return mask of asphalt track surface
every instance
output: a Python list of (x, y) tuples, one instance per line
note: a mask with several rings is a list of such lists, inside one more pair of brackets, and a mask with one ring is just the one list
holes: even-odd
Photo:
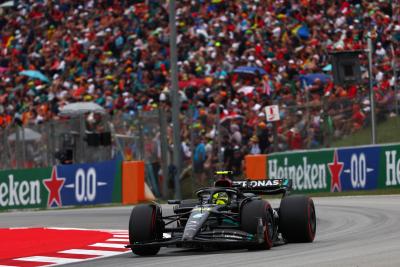
[[(162, 248), (159, 254), (153, 257), (139, 257), (129, 253), (109, 258), (74, 264), (67, 266), (155, 266), (164, 267), (169, 266), (178, 267), (219, 266), (334, 266), (400, 266), (400, 195), (384, 196), (315, 198), (317, 217), (317, 234), (314, 242), (305, 244), (288, 244), (273, 248), (268, 251), (262, 251), (250, 252), (246, 250), (208, 251), (185, 250), (173, 248)], [(104, 208), (61, 210), (17, 212), (0, 213), (0, 228), (9, 227), (37, 227), (41, 226), (62, 227), (74, 227), (98, 229), (127, 229), (131, 207), (108, 207)], [(273, 206), (279, 205), (277, 201), (272, 201)]]

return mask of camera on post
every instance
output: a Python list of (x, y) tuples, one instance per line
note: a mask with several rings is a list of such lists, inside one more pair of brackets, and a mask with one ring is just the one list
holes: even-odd
[(332, 67), (334, 82), (337, 85), (344, 86), (357, 84), (361, 82), (361, 71), (359, 55), (364, 52), (361, 50), (355, 50), (353, 51), (344, 51), (332, 52), (330, 53), (332, 60)]

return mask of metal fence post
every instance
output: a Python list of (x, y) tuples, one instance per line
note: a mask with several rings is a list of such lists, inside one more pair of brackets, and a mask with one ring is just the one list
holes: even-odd
[(392, 63), (392, 67), (394, 78), (394, 94), (395, 108), (395, 112), (398, 117), (399, 113), (399, 109), (398, 104), (399, 104), (397, 95), (398, 93), (398, 76), (397, 78), (398, 72), (398, 64), (396, 64), (396, 59), (395, 50), (393, 46), (393, 44), (391, 44), (392, 56), (393, 54)]
[(370, 35), (368, 38), (368, 54), (369, 74), (369, 85), (370, 93), (371, 113), (371, 142), (372, 144), (376, 144), (376, 135), (375, 106), (375, 101), (373, 87), (373, 79), (372, 74), (373, 76), (372, 61), (372, 52), (373, 54), (372, 41)]
[(170, 37), (169, 35), (170, 43), (171, 83), (171, 93), (172, 111), (173, 133), (173, 142), (174, 146), (173, 161), (176, 168), (175, 187), (175, 199), (181, 199), (180, 177), (181, 175), (181, 149), (180, 126), (179, 116), (180, 110), (180, 103), (178, 91), (179, 90), (178, 86), (177, 63), (176, 25), (176, 5), (175, 0), (170, 0), (169, 5), (169, 17)]
[(168, 198), (168, 178), (169, 180), (168, 171), (168, 167), (169, 163), (168, 156), (168, 150), (167, 129), (167, 121), (165, 112), (166, 111), (161, 108), (159, 110), (160, 136), (160, 140), (161, 160), (161, 167), (163, 179), (163, 181), (162, 188), (163, 186), (162, 194), (164, 198)]
[(24, 168), (26, 165), (26, 151), (25, 134), (24, 126), (21, 126), (20, 130), (22, 130), (21, 132), (22, 140), (21, 138), (22, 148), (22, 163), (23, 161), (22, 167)]
[(52, 147), (51, 143), (52, 143), (51, 129), (51, 125), (52, 121), (45, 123), (46, 135), (47, 135), (46, 154), (46, 163), (45, 161), (46, 166), (52, 166), (53, 164), (54, 153), (52, 153)]
[(195, 134), (193, 128), (193, 123), (194, 107), (192, 104), (189, 109), (189, 120), (190, 138), (190, 142), (191, 160), (192, 169), (191, 174), (191, 191), (192, 193), (195, 188), (195, 184), (194, 169), (194, 159), (195, 141)]
[(55, 165), (56, 164), (55, 157), (56, 145), (56, 141), (57, 135), (56, 135), (54, 122), (51, 122), (50, 125), (50, 156), (51, 160), (50, 161), (51, 165)]
[(9, 129), (7, 126), (4, 130), (4, 133), (3, 142), (6, 154), (5, 158), (6, 166), (7, 168), (12, 169), (11, 158), (11, 151), (10, 146), (8, 140), (9, 133)]
[(21, 154), (21, 150), (20, 145), (21, 147), (20, 139), (19, 126), (16, 126), (15, 131), (16, 136), (15, 143), (15, 156), (16, 168), (21, 168), (21, 160), (22, 156)]
[(80, 163), (84, 162), (85, 156), (85, 145), (84, 141), (85, 135), (85, 123), (84, 114), (81, 114), (79, 117), (79, 139), (78, 137), (79, 143), (79, 154), (77, 158), (77, 161)]
[(116, 152), (113, 153), (116, 154), (121, 153), (122, 160), (125, 161), (126, 159), (125, 151), (124, 151), (123, 147), (125, 147), (125, 145), (121, 145), (120, 141), (124, 141), (124, 139), (118, 137), (116, 131), (115, 132), (115, 127), (114, 123), (110, 120), (109, 124), (108, 124), (112, 135), (114, 138), (114, 140), (116, 148)]
[(224, 161), (222, 150), (222, 141), (220, 117), (221, 112), (220, 101), (218, 101), (217, 104), (217, 108), (216, 112), (217, 112), (216, 120), (216, 124), (217, 142), (217, 147), (218, 153), (217, 151), (218, 163), (218, 168), (222, 168)]
[(321, 117), (323, 121), (323, 146), (326, 147), (330, 147), (331, 143), (331, 139), (330, 124), (329, 119), (330, 121), (330, 116), (328, 113), (328, 109), (329, 105), (328, 101), (328, 97), (324, 96), (322, 98), (322, 112)]
[(139, 138), (139, 143), (137, 147), (139, 151), (138, 156), (139, 160), (147, 160), (145, 159), (144, 146), (144, 135), (143, 131), (144, 125), (143, 123), (142, 112), (139, 112), (138, 116), (138, 120)]

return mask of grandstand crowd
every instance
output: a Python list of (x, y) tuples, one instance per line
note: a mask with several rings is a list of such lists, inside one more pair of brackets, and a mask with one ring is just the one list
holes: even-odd
[[(192, 157), (201, 163), (200, 171), (216, 159), (211, 157), (217, 134), (217, 120), (221, 121), (220, 139), (225, 163), (230, 169), (240, 168), (241, 157), (246, 154), (268, 153), (272, 151), (320, 147), (328, 144), (330, 138), (338, 138), (352, 133), (368, 124), (370, 111), (367, 54), (360, 54), (363, 81), (358, 85), (343, 87), (333, 85), (329, 52), (367, 49), (367, 38), (371, 37), (374, 49), (373, 76), (378, 119), (396, 115), (396, 104), (394, 66), (400, 55), (400, 11), (393, 1), (337, 0), (240, 0), (178, 0), (177, 4), (178, 58), (183, 152), (188, 160)], [(1, 8), (0, 25), (0, 125), (40, 123), (59, 119), (59, 109), (67, 103), (82, 101), (93, 101), (101, 105), (113, 116), (134, 116), (140, 111), (148, 111), (170, 107), (168, 1), (100, 0), (18, 0), (15, 5)], [(279, 105), (281, 121), (275, 124), (267, 123), (264, 108), (273, 104)], [(192, 152), (187, 145), (190, 141), (192, 131), (196, 131), (196, 146)], [(20, 74), (28, 70), (36, 70), (45, 76), (40, 78)], [(311, 74), (318, 74), (307, 80), (299, 79)], [(248, 71), (237, 71), (245, 66)]]

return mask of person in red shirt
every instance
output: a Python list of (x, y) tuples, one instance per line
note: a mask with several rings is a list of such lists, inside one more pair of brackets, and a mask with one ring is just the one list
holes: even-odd
[(351, 131), (354, 132), (360, 129), (364, 124), (364, 123), (366, 116), (361, 109), (359, 104), (353, 104), (352, 124), (353, 126), (353, 127)]
[(286, 135), (287, 139), (287, 143), (290, 150), (301, 149), (303, 148), (303, 141), (301, 135), (296, 128), (291, 128), (287, 133)]

